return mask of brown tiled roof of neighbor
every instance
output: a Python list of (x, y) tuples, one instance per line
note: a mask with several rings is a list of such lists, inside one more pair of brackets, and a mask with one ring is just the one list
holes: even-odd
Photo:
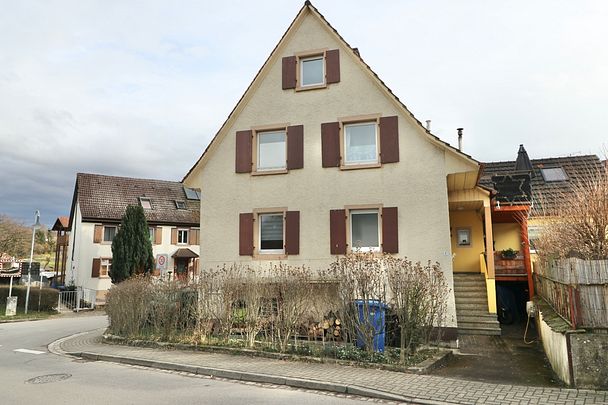
[[(602, 164), (597, 155), (583, 155), (581, 156), (574, 156), (538, 159), (532, 159), (533, 175), (531, 183), (533, 205), (532, 216), (552, 215), (565, 194), (571, 191), (572, 184), (591, 178), (601, 172)], [(515, 161), (503, 161), (483, 163), (483, 172), (480, 178), (479, 185), (493, 189), (491, 177), (497, 175), (514, 174)], [(540, 169), (558, 168), (562, 168), (566, 174), (568, 180), (546, 182)]]
[[(150, 198), (151, 209), (144, 209), (147, 221), (152, 224), (177, 224), (198, 226), (200, 220), (199, 213), (200, 201), (187, 199), (183, 184), (179, 182), (147, 179), (143, 179), (82, 173), (77, 173), (76, 191), (83, 221), (120, 221), (128, 205), (140, 205), (140, 197)], [(185, 201), (186, 209), (178, 209), (175, 201)]]
[(65, 229), (68, 229), (69, 225), (69, 217), (65, 216), (61, 216), (56, 219), (56, 220), (52, 229), (52, 230), (57, 231)]

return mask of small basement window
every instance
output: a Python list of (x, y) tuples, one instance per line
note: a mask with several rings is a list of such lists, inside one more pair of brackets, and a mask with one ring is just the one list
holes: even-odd
[(300, 59), (300, 69), (301, 87), (316, 86), (325, 85), (325, 71), (324, 55), (316, 55), (318, 56), (309, 57)]
[(543, 177), (546, 182), (553, 182), (569, 180), (565, 172), (562, 167), (556, 167), (554, 168), (542, 168), (541, 173)]
[(178, 209), (186, 209), (186, 205), (185, 201), (176, 200), (175, 202), (177, 210)]
[(140, 197), (139, 200), (141, 206), (145, 209), (151, 209), (151, 202), (150, 198), (144, 197)]

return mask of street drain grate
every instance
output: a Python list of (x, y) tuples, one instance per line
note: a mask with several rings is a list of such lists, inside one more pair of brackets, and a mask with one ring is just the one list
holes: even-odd
[(48, 374), (50, 375), (46, 375), (38, 376), (27, 380), (24, 382), (31, 384), (43, 384), (56, 382), (68, 379), (73, 375), (69, 374)]

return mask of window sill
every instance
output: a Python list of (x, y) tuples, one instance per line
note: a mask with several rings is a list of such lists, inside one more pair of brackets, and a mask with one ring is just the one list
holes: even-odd
[(382, 164), (378, 162), (379, 163), (359, 164), (352, 164), (348, 165), (342, 164), (340, 166), (340, 170), (354, 170), (363, 169), (378, 168), (382, 167)]
[(328, 85), (326, 84), (320, 84), (318, 85), (314, 85), (302, 87), (296, 87), (295, 90), (296, 92), (300, 92), (304, 91), (313, 90), (324, 89), (328, 87)]
[(267, 254), (256, 252), (253, 256), (254, 261), (255, 260), (282, 260), (287, 259), (288, 255), (284, 253), (271, 254)]
[(253, 176), (261, 176), (270, 175), (287, 174), (289, 170), (285, 169), (280, 169), (278, 170), (256, 171), (254, 171), (250, 174)]

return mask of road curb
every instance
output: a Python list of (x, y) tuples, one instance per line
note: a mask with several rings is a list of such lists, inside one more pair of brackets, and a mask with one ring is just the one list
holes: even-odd
[[(172, 371), (182, 372), (241, 381), (290, 386), (291, 387), (353, 395), (423, 405), (444, 405), (449, 403), (402, 396), (386, 392), (363, 387), (305, 379), (279, 376), (268, 374), (245, 372), (209, 367), (204, 367), (124, 356), (120, 356), (87, 352), (62, 352), (67, 355), (93, 361), (104, 361)], [(67, 340), (73, 336), (51, 343), (53, 344)]]

